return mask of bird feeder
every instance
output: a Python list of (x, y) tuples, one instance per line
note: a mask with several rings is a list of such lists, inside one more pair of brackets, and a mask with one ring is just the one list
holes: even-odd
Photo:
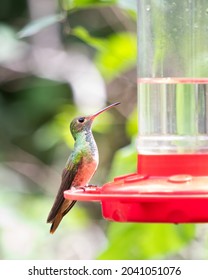
[(139, 128), (137, 146), (138, 157), (137, 162), (137, 172), (115, 178), (112, 182), (107, 183), (101, 187), (87, 187), (86, 189), (70, 190), (64, 193), (65, 198), (72, 200), (91, 201), (97, 201), (101, 203), (104, 218), (115, 221), (126, 222), (169, 222), (173, 223), (208, 222), (208, 75), (208, 10), (207, 1), (201, 0), (177, 0), (171, 1), (159, 0), (138, 0), (138, 113), (138, 124)]

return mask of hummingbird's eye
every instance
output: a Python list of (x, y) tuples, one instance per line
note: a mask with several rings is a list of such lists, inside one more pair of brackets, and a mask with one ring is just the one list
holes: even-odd
[(78, 121), (79, 123), (83, 123), (85, 120), (85, 118), (83, 117), (79, 118)]

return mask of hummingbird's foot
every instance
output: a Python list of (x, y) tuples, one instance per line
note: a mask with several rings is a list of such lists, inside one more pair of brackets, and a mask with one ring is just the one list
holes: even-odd
[(90, 184), (85, 186), (88, 188), (97, 188), (99, 186), (96, 185)]
[(85, 187), (80, 186), (78, 187), (72, 187), (71, 190), (75, 191), (80, 190), (85, 191)]
[(72, 191), (76, 191), (79, 190), (77, 191), (82, 190), (83, 192), (87, 191), (85, 190), (89, 188), (92, 189), (98, 188), (97, 187), (97, 186), (92, 184), (84, 186), (72, 187), (71, 188)]

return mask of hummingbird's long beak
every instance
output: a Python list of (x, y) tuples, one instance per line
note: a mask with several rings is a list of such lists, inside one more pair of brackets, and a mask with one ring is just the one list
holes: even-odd
[(103, 109), (102, 109), (96, 113), (90, 116), (90, 120), (94, 120), (94, 118), (95, 118), (99, 115), (105, 111), (110, 109), (111, 108), (120, 104), (120, 102), (115, 102), (117, 103), (114, 103), (108, 106)]

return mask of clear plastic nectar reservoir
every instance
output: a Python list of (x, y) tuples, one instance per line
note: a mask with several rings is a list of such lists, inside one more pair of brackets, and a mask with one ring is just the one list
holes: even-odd
[(208, 2), (205, 0), (177, 0), (173, 1), (159, 0), (138, 0), (138, 104), (139, 132), (137, 145), (138, 153), (142, 155), (197, 154), (208, 153)]

